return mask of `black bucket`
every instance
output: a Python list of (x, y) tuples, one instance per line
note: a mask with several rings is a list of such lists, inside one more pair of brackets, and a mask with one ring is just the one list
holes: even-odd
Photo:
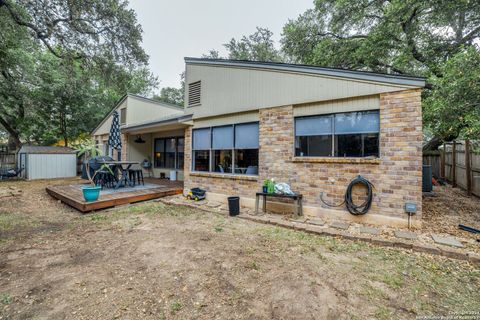
[(230, 216), (235, 216), (239, 214), (240, 210), (240, 202), (239, 204), (240, 199), (238, 196), (234, 196), (232, 197), (228, 197), (228, 201), (229, 213)]

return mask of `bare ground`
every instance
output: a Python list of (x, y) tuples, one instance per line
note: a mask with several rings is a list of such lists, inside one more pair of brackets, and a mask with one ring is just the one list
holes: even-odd
[(461, 224), (480, 229), (480, 198), (473, 196), (468, 196), (465, 191), (458, 188), (453, 188), (449, 185), (443, 186), (434, 186), (434, 197), (423, 197), (423, 215), (422, 232), (445, 233), (465, 238), (475, 239), (480, 238), (478, 234), (470, 233), (459, 229), (457, 225)]
[(22, 196), (1, 199), (0, 208), (0, 318), (5, 319), (192, 319), (409, 319), (428, 314), (443, 315), (453, 312), (479, 312), (480, 290), (480, 270), (467, 263), (403, 250), (377, 247), (368, 244), (322, 237), (227, 217), (217, 213), (208, 213), (189, 208), (153, 202), (83, 216), (52, 199), (44, 191), (45, 181), (4, 183), (0, 185), (13, 185), (24, 189)]

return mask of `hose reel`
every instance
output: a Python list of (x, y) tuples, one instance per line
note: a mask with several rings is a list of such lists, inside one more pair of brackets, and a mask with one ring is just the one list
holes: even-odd
[[(374, 187), (372, 183), (368, 180), (359, 175), (351, 181), (347, 187), (344, 197), (344, 199), (340, 204), (336, 205), (329, 204), (323, 200), (323, 191), (320, 195), (320, 200), (326, 205), (330, 207), (339, 207), (344, 204), (349, 212), (353, 215), (362, 215), (366, 214), (369, 210), (371, 206), (373, 199), (373, 189)], [(358, 205), (355, 204), (352, 197), (353, 187), (360, 184), (360, 185), (364, 185), (367, 189), (367, 198), (362, 204)]]

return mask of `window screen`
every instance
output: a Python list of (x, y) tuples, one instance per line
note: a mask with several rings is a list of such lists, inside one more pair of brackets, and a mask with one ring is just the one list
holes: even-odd
[(246, 124), (240, 124), (235, 126), (235, 149), (259, 149), (259, 123), (248, 123)]
[(332, 134), (332, 120), (333, 116), (330, 115), (326, 116), (319, 116), (300, 118), (295, 119), (295, 130), (296, 136), (306, 136), (327, 135)]
[(373, 133), (379, 131), (379, 113), (375, 111), (370, 112), (356, 112), (336, 114), (335, 117), (335, 134), (342, 134), (365, 133)]
[(223, 126), (221, 127), (216, 127), (212, 128), (212, 149), (216, 150), (233, 149), (234, 141), (234, 133), (233, 126)]
[(211, 145), (210, 132), (210, 128), (206, 128), (204, 129), (197, 129), (193, 130), (193, 150), (206, 150), (210, 149)]

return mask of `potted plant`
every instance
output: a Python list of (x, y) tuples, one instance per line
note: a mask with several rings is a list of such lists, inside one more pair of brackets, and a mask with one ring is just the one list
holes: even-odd
[(275, 183), (274, 179), (269, 179), (268, 185), (267, 188), (268, 189), (267, 192), (270, 193), (275, 193)]
[(86, 139), (77, 145), (76, 151), (78, 157), (83, 157), (82, 178), (84, 174), (90, 183), (90, 186), (83, 186), (82, 190), (85, 201), (90, 202), (98, 200), (101, 188), (101, 186), (96, 186), (94, 180), (97, 173), (102, 169), (106, 169), (113, 173), (108, 165), (104, 165), (91, 176), (90, 169), (89, 160), (100, 155), (100, 150), (96, 147), (95, 142), (91, 139)]
[(263, 183), (262, 190), (263, 193), (268, 193), (268, 189), (269, 181), (270, 181), (269, 179), (265, 179)]

